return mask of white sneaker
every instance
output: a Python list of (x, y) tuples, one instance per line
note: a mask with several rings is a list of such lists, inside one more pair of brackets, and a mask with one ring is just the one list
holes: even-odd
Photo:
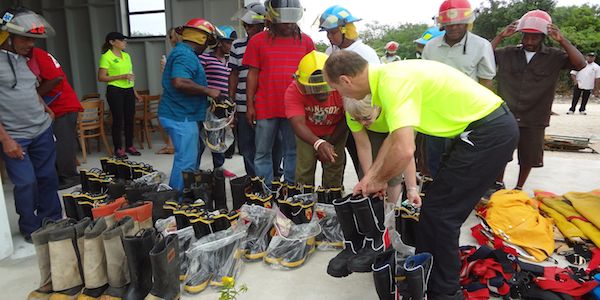
[(582, 115), (586, 115), (588, 114), (584, 111), (583, 111), (578, 112)]
[(574, 114), (574, 111), (570, 111), (570, 110), (565, 114), (570, 115)]

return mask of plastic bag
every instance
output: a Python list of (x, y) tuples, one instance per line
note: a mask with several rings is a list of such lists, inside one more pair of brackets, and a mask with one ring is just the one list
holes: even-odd
[(155, 226), (154, 227), (156, 228), (157, 232), (161, 233), (164, 235), (170, 234), (177, 231), (177, 229), (176, 220), (174, 216), (171, 216), (165, 219), (159, 219), (155, 222)]
[(185, 253), (189, 262), (186, 279), (184, 281), (184, 289), (187, 293), (194, 294), (198, 293), (204, 290), (209, 284), (213, 286), (222, 286), (222, 278), (226, 276), (235, 279), (240, 269), (241, 263), (241, 257), (244, 250), (244, 241), (247, 234), (248, 225), (238, 224), (240, 225), (205, 236), (192, 244), (190, 248)]
[(155, 185), (159, 186), (160, 185), (166, 180), (167, 176), (162, 172), (156, 171), (138, 178), (133, 180), (136, 184), (137, 183), (149, 185)]
[(245, 247), (245, 260), (254, 261), (262, 259), (266, 255), (266, 251), (271, 237), (271, 230), (273, 227), (273, 221), (277, 211), (257, 205), (251, 205), (243, 204), (240, 210), (240, 215), (238, 223), (248, 224), (248, 230)]
[(197, 239), (195, 237), (193, 228), (190, 226), (182, 229), (169, 232), (169, 234), (174, 234), (178, 236), (179, 248), (180, 270), (180, 278), (185, 278), (189, 268), (189, 260), (185, 253)]
[[(385, 230), (384, 235), (387, 235), (387, 237), (384, 236), (384, 240), (389, 239), (391, 247), (395, 249), (396, 253), (397, 261), (404, 260), (401, 258), (407, 257), (415, 254), (415, 248), (411, 246), (405, 244), (402, 239), (401, 234), (397, 231), (396, 226), (396, 204), (394, 203), (385, 202), (384, 210), (385, 212), (385, 218), (384, 222)], [(386, 245), (386, 249), (389, 247)]]
[(318, 218), (321, 229), (321, 233), (316, 238), (316, 245), (319, 250), (337, 250), (344, 247), (343, 246), (344, 239), (340, 224), (339, 224), (335, 208), (332, 204), (317, 203), (315, 207), (315, 217)]
[(316, 237), (321, 231), (318, 218), (311, 216), (309, 223), (300, 224), (296, 224), (289, 219), (282, 213), (278, 211), (275, 221), (275, 228), (277, 233), (271, 240), (267, 249), (267, 254), (263, 260), (275, 268), (297, 268), (304, 264), (309, 255), (315, 251)]

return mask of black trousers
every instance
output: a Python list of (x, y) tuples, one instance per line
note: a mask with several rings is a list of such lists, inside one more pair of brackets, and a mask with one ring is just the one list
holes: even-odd
[(71, 177), (79, 176), (76, 164), (77, 140), (77, 135), (76, 130), (78, 112), (71, 112), (60, 116), (54, 120), (53, 129), (56, 140), (56, 163), (57, 173), (60, 181), (63, 181)]
[(429, 189), (421, 210), (416, 246), (416, 252), (428, 252), (434, 255), (434, 265), (428, 287), (431, 294), (453, 294), (460, 289), (459, 278), (461, 263), (459, 259), (459, 242), (460, 228), (487, 189), (491, 186), (506, 164), (511, 160), (519, 138), (519, 132), (516, 120), (511, 113), (507, 113), (474, 129), (464, 137), (460, 136), (452, 140), (452, 144), (443, 159), (441, 166), (435, 179)]
[(576, 86), (575, 85), (573, 92), (572, 104), (570, 109), (569, 110), (574, 112), (576, 109), (576, 107), (580, 97), (582, 98), (581, 106), (580, 106), (579, 110), (580, 112), (584, 112), (586, 110), (586, 106), (588, 101), (591, 94), (591, 90), (588, 90), (580, 89)]
[(133, 130), (135, 111), (135, 96), (133, 88), (129, 88), (125, 89), (108, 85), (106, 95), (110, 110), (112, 114), (112, 126), (111, 130), (113, 143), (115, 151), (123, 147), (121, 135), (123, 130), (125, 131), (125, 147), (128, 148), (133, 146)]

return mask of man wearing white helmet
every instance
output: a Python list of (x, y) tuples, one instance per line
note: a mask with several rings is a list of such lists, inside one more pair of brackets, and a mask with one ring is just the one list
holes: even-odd
[(35, 38), (46, 38), (54, 34), (54, 30), (43, 17), (25, 8), (19, 7), (6, 10), (1, 14), (0, 27), (0, 70), (0, 104), (0, 143), (2, 147), (1, 157), (4, 161), (9, 176), (14, 185), (14, 197), (16, 209), (19, 215), (19, 228), (26, 241), (31, 242), (31, 233), (40, 228), (45, 218), (56, 220), (62, 218), (62, 211), (57, 192), (58, 186), (58, 178), (55, 167), (56, 156), (52, 125), (54, 115), (41, 99), (36, 90), (37, 79), (28, 66), (27, 56), (33, 48)]
[[(553, 23), (549, 14), (540, 10), (535, 10), (527, 13), (519, 20), (512, 23), (496, 36), (492, 42), (498, 67), (498, 94), (504, 99), (515, 116), (520, 130), (520, 138), (518, 148), (518, 157), (520, 167), (518, 181), (514, 189), (522, 189), (532, 168), (543, 166), (543, 151), (545, 127), (549, 125), (552, 104), (554, 97), (557, 81), (561, 70), (580, 70), (586, 66), (584, 56), (569, 41)], [(512, 46), (496, 49), (502, 40), (518, 32), (522, 32), (521, 45)], [(543, 43), (547, 35), (561, 45), (562, 49), (547, 46)], [(503, 173), (498, 178), (494, 189), (504, 188)]]

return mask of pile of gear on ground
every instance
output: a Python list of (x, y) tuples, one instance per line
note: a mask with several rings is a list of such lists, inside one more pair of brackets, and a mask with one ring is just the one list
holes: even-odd
[[(420, 211), (406, 201), (397, 206), (376, 197), (344, 195), (342, 188), (319, 188), (273, 182), (270, 189), (261, 178), (244, 176), (230, 180), (233, 209), (229, 211), (226, 204), (226, 184), (222, 171), (184, 170), (183, 175), (185, 189), (180, 193), (163, 183), (165, 176), (150, 165), (112, 158), (101, 158), (102, 169), (81, 170), (81, 190), (62, 195), (67, 218), (57, 221), (48, 221), (32, 235), (38, 260), (41, 278), (40, 287), (29, 295), (29, 299), (94, 299), (104, 296), (125, 299), (178, 299), (181, 290), (189, 294), (198, 294), (210, 286), (221, 287), (224, 277), (237, 278), (242, 261), (262, 261), (277, 269), (292, 269), (302, 266), (315, 250), (343, 250), (329, 262), (327, 273), (335, 277), (344, 277), (353, 272), (372, 272), (379, 299), (425, 299), (427, 283), (433, 264), (433, 256), (427, 253), (413, 254)], [(487, 299), (491, 297), (533, 299), (582, 299), (593, 296), (600, 300), (598, 267), (600, 263), (600, 213), (600, 191), (585, 193), (567, 193), (563, 197), (539, 191), (532, 200), (524, 192), (502, 190), (493, 194), (490, 200), (476, 208), (481, 223), (471, 229), (480, 246), (462, 246), (460, 253), (462, 264), (461, 282), (466, 299)], [(551, 256), (555, 251), (569, 262), (569, 266), (560, 268)], [(532, 263), (553, 260), (550, 267)]]

